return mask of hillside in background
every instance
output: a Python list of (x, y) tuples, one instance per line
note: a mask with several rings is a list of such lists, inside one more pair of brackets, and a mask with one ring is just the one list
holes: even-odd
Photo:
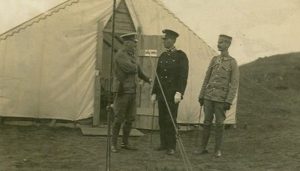
[(300, 52), (296, 53), (292, 53), (288, 54), (276, 55), (269, 57), (260, 58), (253, 62), (240, 67), (242, 77), (247, 77), (252, 80), (265, 86), (273, 90), (280, 90), (293, 89), (300, 90), (299, 78), (300, 80)]
[(240, 83), (238, 99), (237, 114), (237, 129), (233, 132), (227, 133), (227, 149), (230, 149), (230, 153), (241, 154), (240, 158), (244, 157), (247, 162), (243, 163), (243, 167), (247, 165), (251, 168), (248, 170), (299, 170), (300, 149), (299, 144), (300, 140), (300, 136), (299, 132), (300, 128), (300, 67), (300, 52), (272, 56), (259, 59), (251, 63), (240, 66)]
[(300, 96), (300, 52), (294, 53), (270, 56), (270, 57), (259, 58), (259, 59), (251, 63), (240, 66), (240, 85), (238, 103), (238, 112), (241, 116), (249, 114), (251, 111), (250, 115), (256, 115), (252, 112), (265, 112), (286, 114), (295, 112), (299, 112)]

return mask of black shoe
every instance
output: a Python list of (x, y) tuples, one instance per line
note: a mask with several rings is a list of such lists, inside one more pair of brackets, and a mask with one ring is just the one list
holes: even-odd
[(197, 150), (192, 153), (196, 155), (202, 155), (210, 153), (207, 151), (209, 150), (204, 149), (206, 150)]
[(166, 154), (170, 155), (174, 155), (175, 154), (175, 150), (173, 149), (168, 149), (166, 153)]
[(162, 146), (160, 146), (154, 149), (156, 151), (160, 151), (167, 150), (167, 148)]
[(128, 150), (130, 150), (134, 151), (139, 150), (137, 148), (129, 145), (130, 144), (123, 144), (125, 143), (121, 144), (121, 148)]
[(116, 147), (117, 146), (111, 146), (111, 152), (113, 153), (117, 153), (118, 151)]

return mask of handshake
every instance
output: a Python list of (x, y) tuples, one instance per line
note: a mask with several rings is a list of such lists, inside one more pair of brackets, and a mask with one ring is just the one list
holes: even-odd
[[(174, 100), (175, 104), (179, 103), (182, 99), (182, 94), (180, 92), (176, 92), (174, 96)], [(158, 99), (156, 99), (156, 94), (152, 94), (151, 99), (152, 103), (156, 103), (154, 102)]]
[(150, 78), (147, 80), (143, 80), (139, 81), (139, 85), (142, 85), (143, 86), (145, 82), (149, 84), (153, 83), (152, 82), (152, 79)]

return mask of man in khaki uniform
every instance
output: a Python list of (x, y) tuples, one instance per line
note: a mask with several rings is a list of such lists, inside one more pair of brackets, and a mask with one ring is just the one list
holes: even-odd
[(123, 142), (121, 146), (123, 149), (132, 150), (136, 150), (136, 148), (129, 146), (128, 140), (132, 125), (132, 123), (135, 119), (136, 111), (136, 89), (137, 85), (138, 77), (147, 82), (150, 83), (151, 79), (144, 74), (138, 65), (136, 57), (134, 52), (137, 44), (136, 33), (123, 34), (125, 35), (120, 36), (123, 41), (123, 48), (119, 50), (115, 56), (114, 63), (113, 93), (115, 94), (113, 109), (115, 114), (112, 131), (112, 141), (111, 152), (117, 152), (117, 141), (120, 129), (123, 123), (123, 136), (122, 138)]
[(232, 38), (226, 35), (220, 35), (218, 42), (218, 49), (221, 53), (220, 55), (213, 57), (208, 68), (201, 90), (199, 97), (199, 102), (202, 107), (204, 104), (204, 111), (205, 115), (203, 128), (203, 132), (200, 151), (195, 151), (196, 154), (204, 154), (208, 153), (206, 148), (209, 140), (211, 126), (215, 115), (215, 153), (216, 157), (221, 157), (221, 145), (222, 143), (224, 126), (223, 123), (226, 117), (225, 114), (227, 110), (229, 110), (234, 98), (235, 98), (237, 92), (239, 81), (239, 72), (236, 60), (228, 54), (228, 49), (230, 46)]

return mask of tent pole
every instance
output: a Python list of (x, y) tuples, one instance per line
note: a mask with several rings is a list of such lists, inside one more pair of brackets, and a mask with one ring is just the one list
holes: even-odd
[(112, 109), (111, 105), (112, 101), (112, 87), (111, 89), (112, 81), (113, 64), (114, 46), (115, 28), (115, 24), (116, 0), (113, 1), (112, 21), (112, 44), (110, 62), (110, 69), (109, 82), (109, 86), (108, 103), (109, 101), (107, 108), (107, 120), (108, 124), (107, 135), (107, 143), (106, 160), (106, 171), (110, 171), (111, 159), (111, 117)]
[(101, 67), (102, 62), (103, 48), (103, 39), (104, 41), (103, 34), (103, 30), (104, 26), (103, 22), (99, 21), (97, 23), (97, 37), (96, 56), (95, 78), (94, 87), (94, 108), (93, 121), (92, 126), (94, 127), (99, 126), (101, 118), (100, 119), (101, 103), (101, 94), (103, 93), (101, 87), (102, 89), (100, 78), (100, 72), (102, 69), (102, 65)]

